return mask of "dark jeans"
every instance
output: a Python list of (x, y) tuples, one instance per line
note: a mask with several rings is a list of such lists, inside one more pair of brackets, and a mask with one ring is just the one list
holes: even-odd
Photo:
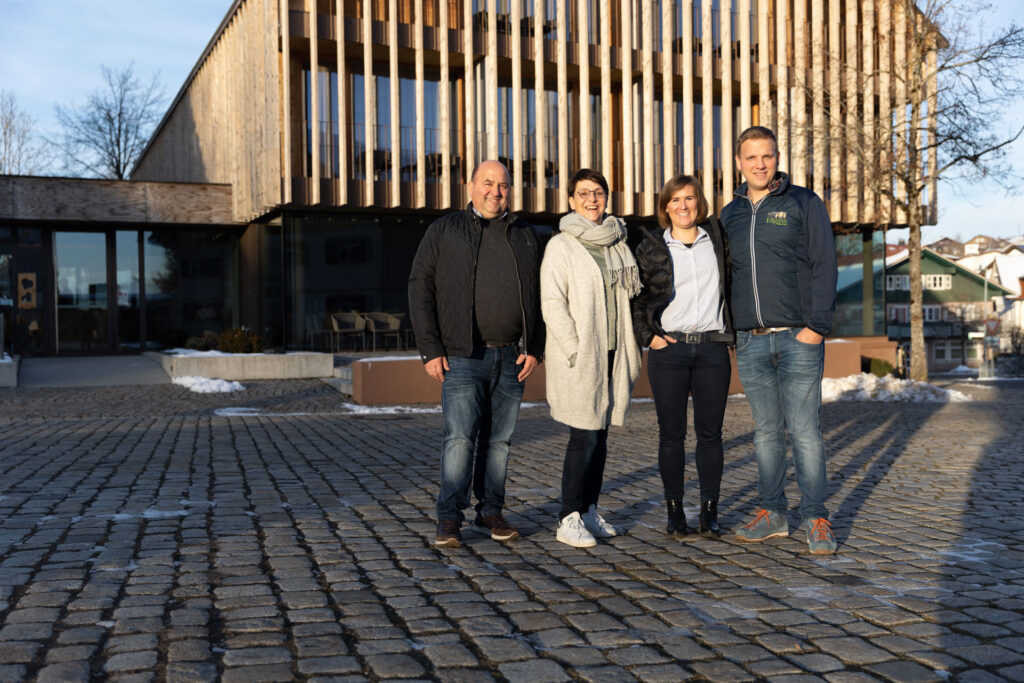
[(441, 488), (437, 501), (437, 519), (455, 519), (461, 522), (464, 518), (462, 510), (469, 506), (474, 464), (474, 450), (486, 404), (490, 403), (490, 437), (487, 450), (481, 511), (484, 516), (500, 513), (504, 504), (506, 471), (511, 439), (518, 414), (524, 387), (517, 379), (521, 366), (515, 365), (519, 350), (514, 346), (479, 349), (472, 358), (449, 357), (449, 370), (442, 385), (442, 403), (445, 425), (441, 470)]
[(659, 440), (658, 461), (666, 499), (682, 499), (684, 489), (685, 447), (688, 397), (692, 391), (696, 447), (696, 463), (702, 500), (718, 500), (724, 460), (722, 437), (722, 428), (731, 374), (731, 365), (726, 345), (722, 343), (689, 344), (677, 342), (664, 348), (648, 351), (648, 373), (659, 424)]
[[(607, 437), (608, 429), (589, 430), (570, 427), (570, 434), (563, 465), (562, 482), (562, 504), (559, 516), (560, 520), (574, 512), (585, 513), (591, 505), (597, 505), (602, 484), (607, 452)], [(608, 357), (608, 374), (610, 379), (613, 367), (614, 351), (610, 351)]]

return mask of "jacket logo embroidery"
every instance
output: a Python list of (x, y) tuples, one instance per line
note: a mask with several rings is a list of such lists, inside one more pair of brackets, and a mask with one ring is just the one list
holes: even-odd
[(776, 211), (774, 212), (770, 212), (767, 217), (767, 223), (770, 224), (780, 226), (787, 226), (788, 222), (787, 211)]

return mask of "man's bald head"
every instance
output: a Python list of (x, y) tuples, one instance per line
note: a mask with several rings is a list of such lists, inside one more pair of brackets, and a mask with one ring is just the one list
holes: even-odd
[(494, 160), (487, 160), (479, 164), (472, 173), (468, 186), (470, 196), (473, 207), (486, 219), (490, 220), (501, 216), (507, 211), (509, 202), (511, 178), (508, 169), (501, 162)]

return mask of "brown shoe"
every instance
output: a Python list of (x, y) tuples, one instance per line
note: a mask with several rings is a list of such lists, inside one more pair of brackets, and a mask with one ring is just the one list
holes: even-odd
[(434, 544), (436, 547), (460, 548), (462, 544), (461, 540), (460, 523), (454, 519), (441, 519), (438, 523)]
[(512, 525), (499, 513), (485, 517), (483, 517), (478, 513), (474, 523), (476, 526), (485, 528), (491, 531), (491, 539), (498, 541), (505, 541), (514, 539), (518, 537), (519, 533), (516, 528)]

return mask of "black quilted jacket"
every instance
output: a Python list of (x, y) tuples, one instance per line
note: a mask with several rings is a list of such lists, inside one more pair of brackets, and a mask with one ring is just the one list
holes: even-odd
[[(675, 293), (671, 254), (660, 229), (654, 232), (641, 225), (644, 240), (637, 246), (635, 256), (640, 272), (642, 287), (641, 293), (630, 302), (635, 336), (640, 347), (647, 347), (655, 335), (661, 335), (665, 333), (660, 324), (660, 317)], [(729, 294), (731, 282), (728, 266), (729, 260), (728, 243), (717, 219), (713, 216), (700, 225), (710, 236), (718, 262), (720, 291), (724, 301), (724, 319), (727, 333), (733, 333)]]
[[(470, 357), (473, 349), (473, 328), (475, 277), (482, 227), (479, 217), (468, 207), (463, 211), (457, 211), (440, 217), (429, 226), (420, 244), (410, 273), (408, 290), (411, 320), (416, 336), (417, 346), (424, 363), (440, 356)], [(506, 239), (515, 259), (520, 291), (520, 303), (523, 319), (523, 336), (520, 342), (520, 351), (541, 358), (544, 346), (544, 329), (540, 312), (539, 281), (539, 242), (533, 227), (514, 215), (506, 228)]]

